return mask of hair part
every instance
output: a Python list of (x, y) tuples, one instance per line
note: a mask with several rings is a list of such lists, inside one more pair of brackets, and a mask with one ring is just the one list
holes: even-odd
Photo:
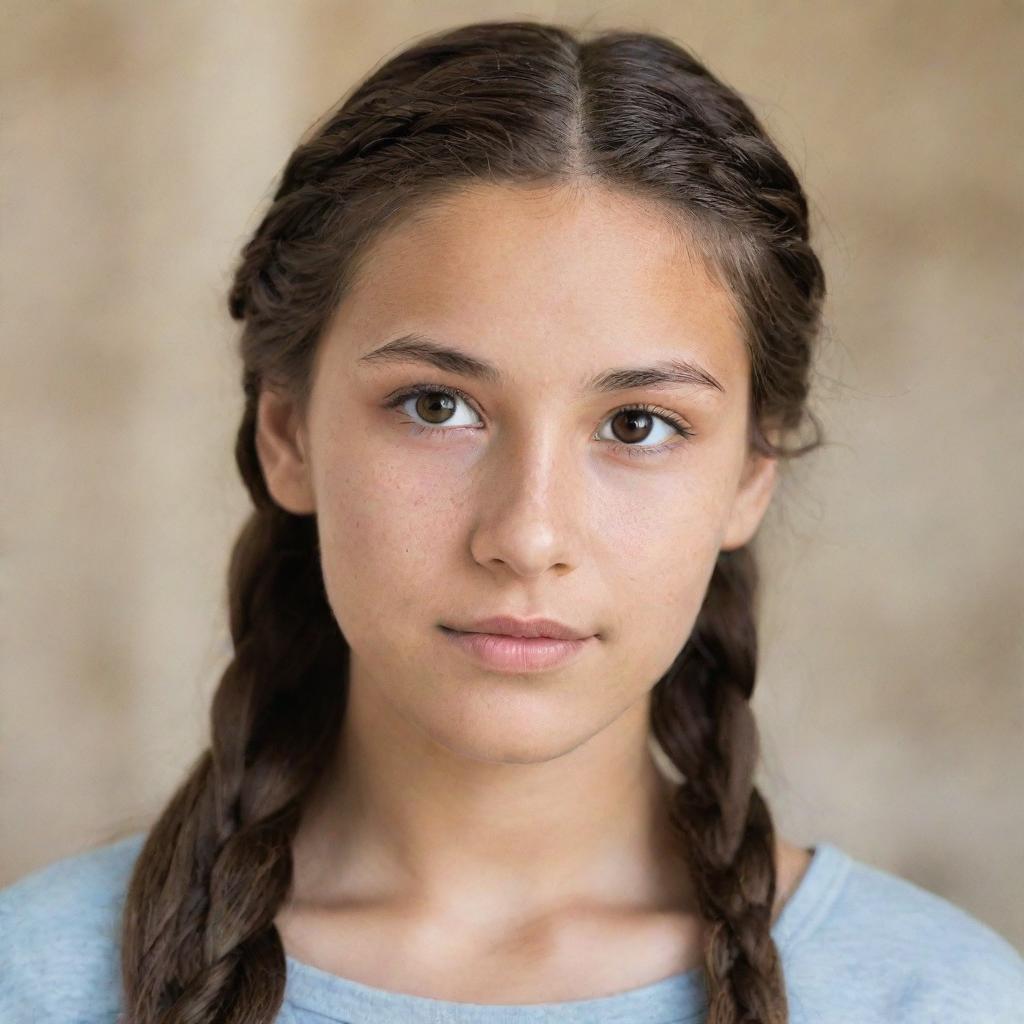
[[(286, 387), (303, 405), (308, 400), (319, 339), (382, 234), (477, 185), (572, 188), (602, 185), (663, 210), (732, 294), (751, 358), (750, 447), (778, 459), (802, 455), (821, 444), (820, 426), (806, 407), (809, 369), (825, 291), (823, 269), (809, 243), (808, 206), (796, 175), (745, 102), (685, 49), (663, 36), (610, 30), (584, 40), (563, 26), (525, 21), (474, 23), (423, 37), (378, 67), (318, 123), (289, 157), (270, 207), (240, 256), (228, 298), (229, 314), (242, 324), (239, 345), (245, 406), (236, 441), (236, 463), (255, 507), (233, 547), (227, 587), (234, 654), (212, 699), (210, 741), (149, 832), (130, 877), (122, 925), (123, 1024), (270, 1024), (283, 1001), (287, 961), (274, 919), (292, 884), (292, 842), (311, 792), (332, 758), (347, 700), (349, 649), (326, 600), (314, 517), (292, 515), (276, 505), (268, 492), (255, 449), (256, 407), (263, 385)], [(700, 912), (710, 925), (704, 960), (710, 1024), (784, 1024), (788, 1017), (781, 964), (770, 930), (776, 888), (773, 819), (754, 782), (758, 735), (749, 703), (756, 677), (756, 562), (749, 546), (720, 552), (690, 638), (652, 692), (650, 729), (681, 778), (672, 798), (672, 818), (692, 874)], [(791, 449), (779, 444), (809, 421), (816, 431), (812, 441)]]

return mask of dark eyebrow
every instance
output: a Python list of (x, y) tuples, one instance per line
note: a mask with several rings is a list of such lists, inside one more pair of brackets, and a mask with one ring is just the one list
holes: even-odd
[[(445, 371), (479, 379), (491, 383), (502, 383), (505, 375), (500, 369), (490, 362), (463, 352), (421, 334), (412, 333), (401, 336), (360, 357), (359, 362), (423, 362)], [(602, 393), (641, 388), (662, 389), (680, 385), (693, 385), (725, 392), (723, 385), (706, 370), (695, 363), (681, 358), (660, 361), (650, 366), (612, 369), (596, 375), (584, 384), (584, 390)]]

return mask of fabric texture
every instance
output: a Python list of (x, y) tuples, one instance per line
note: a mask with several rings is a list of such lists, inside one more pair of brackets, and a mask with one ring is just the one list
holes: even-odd
[[(771, 930), (782, 957), (792, 1024), (1024, 1024), (1024, 959), (1002, 936), (952, 903), (904, 879), (857, 860), (830, 843), (819, 843), (804, 876)], [(51, 863), (0, 891), (0, 1023), (5, 1024), (116, 1024), (120, 1010), (119, 943), (120, 913), (130, 870), (146, 836), (143, 832)], [(687, 971), (638, 988), (589, 999), (540, 1004), (508, 1005), (458, 1003), (383, 990), (334, 975), (288, 956), (285, 999), (276, 1024), (642, 1024), (695, 1024), (704, 1020), (707, 1005), (701, 969)]]

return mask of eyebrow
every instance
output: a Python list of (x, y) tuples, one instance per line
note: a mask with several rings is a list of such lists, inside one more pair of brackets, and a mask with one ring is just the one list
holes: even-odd
[[(505, 373), (491, 362), (463, 352), (417, 332), (399, 337), (360, 357), (358, 363), (393, 363), (416, 362), (428, 364), (444, 371), (475, 378), (495, 384), (505, 381)], [(711, 374), (697, 363), (681, 358), (674, 358), (659, 361), (649, 366), (625, 367), (603, 371), (584, 382), (584, 390), (601, 393), (640, 388), (667, 389), (679, 386), (696, 386), (725, 392), (724, 386)]]

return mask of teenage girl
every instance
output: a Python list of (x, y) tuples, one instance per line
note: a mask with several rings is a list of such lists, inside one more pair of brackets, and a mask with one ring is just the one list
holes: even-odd
[(290, 156), (272, 203), (238, 262), (228, 307), (239, 324), (245, 403), (235, 454), (254, 508), (234, 547), (228, 584), (234, 655), (213, 698), (210, 743), (150, 829), (27, 876), (0, 896), (0, 1018), (9, 1023), (228, 1024), (614, 1022), (745, 1024), (1008, 1024), (1024, 1020), (1024, 962), (1005, 940), (955, 905), (824, 843), (805, 849), (781, 837), (753, 780), (759, 750), (750, 705), (757, 669), (754, 538), (775, 490), (780, 463), (822, 443), (805, 398), (825, 289), (800, 182), (744, 101), (676, 43), (652, 34), (610, 31), (586, 40), (559, 26), (491, 21), (423, 38), (376, 69)]

